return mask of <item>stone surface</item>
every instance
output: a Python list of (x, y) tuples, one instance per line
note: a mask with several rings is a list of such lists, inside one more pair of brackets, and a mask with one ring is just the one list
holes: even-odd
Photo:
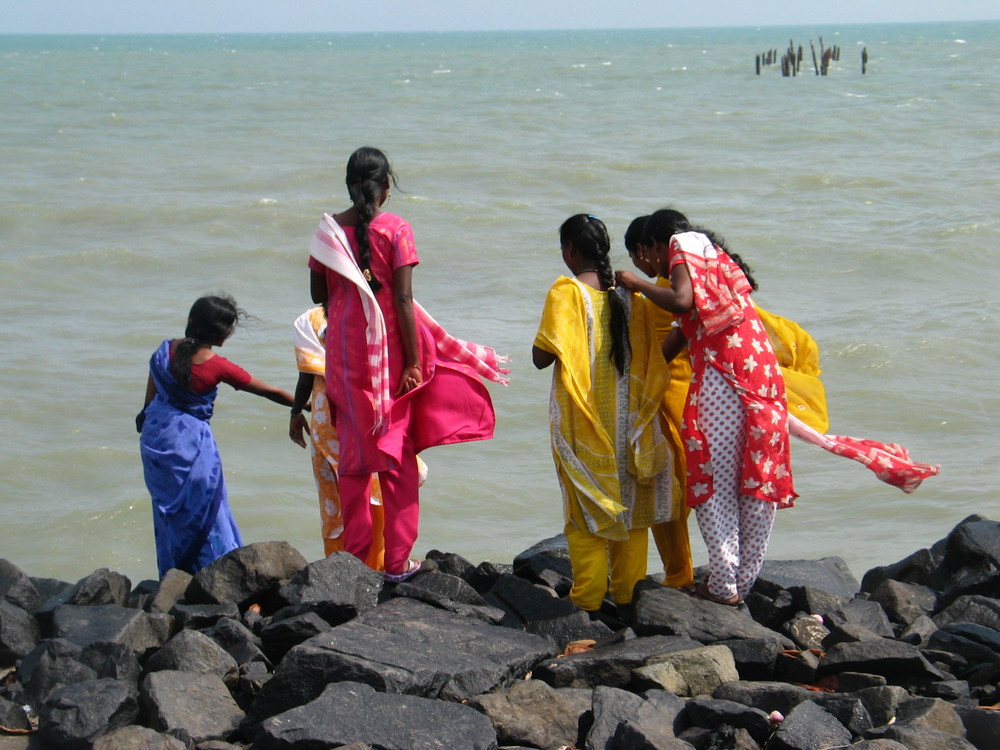
[(90, 606), (62, 605), (53, 612), (53, 637), (64, 638), (83, 646), (97, 642), (123, 643), (139, 655), (161, 646), (163, 642), (158, 633), (151, 625), (146, 612), (110, 604)]
[(147, 672), (174, 670), (214, 675), (230, 686), (234, 686), (238, 677), (238, 664), (221, 646), (208, 636), (196, 630), (183, 630), (155, 653), (147, 659), (145, 666)]
[(171, 670), (149, 673), (141, 683), (140, 702), (152, 728), (169, 733), (186, 741), (197, 743), (215, 739), (228, 740), (234, 735), (244, 717), (244, 712), (237, 705), (223, 682), (217, 675)]
[(794, 587), (810, 587), (823, 590), (842, 597), (851, 598), (859, 591), (861, 587), (842, 558), (833, 556), (812, 560), (780, 560), (766, 559), (754, 588), (773, 598), (779, 589), (790, 589)]
[(369, 568), (360, 560), (349, 553), (341, 551), (305, 566), (280, 588), (279, 597), (286, 605), (306, 605), (331, 625), (341, 624), (375, 607), (383, 585), (383, 578), (380, 573)]
[(862, 672), (882, 675), (891, 683), (903, 680), (922, 679), (938, 680), (943, 678), (941, 672), (933, 667), (916, 647), (896, 641), (885, 639), (879, 641), (865, 641), (841, 643), (827, 651), (817, 670), (817, 677), (844, 671)]
[(469, 706), (407, 695), (397, 695), (377, 692), (367, 685), (349, 682), (341, 682), (328, 685), (319, 697), (307, 704), (276, 715), (264, 721), (251, 746), (252, 750), (313, 750), (359, 742), (381, 750), (441, 750), (453, 748), (467, 750), (493, 750), (497, 747), (496, 734), (488, 718)]
[(268, 611), (276, 610), (282, 603), (278, 595), (279, 587), (307, 566), (307, 562), (301, 554), (285, 541), (255, 543), (233, 550), (197, 572), (185, 592), (185, 601), (194, 604), (211, 604), (234, 603), (242, 609), (254, 603), (261, 604)]
[(851, 733), (838, 719), (818, 705), (809, 700), (796, 706), (785, 718), (767, 744), (768, 750), (829, 750), (848, 746), (852, 738)]
[(29, 613), (34, 613), (42, 602), (41, 595), (28, 575), (13, 563), (5, 559), (0, 559), (0, 599), (9, 603)]
[(482, 712), (490, 719), (501, 745), (522, 745), (538, 748), (559, 748), (576, 743), (578, 737), (580, 716), (591, 708), (592, 691), (584, 689), (555, 689), (538, 680), (522, 680), (514, 683), (509, 688), (476, 696), (468, 701), (468, 705)]
[(520, 678), (540, 659), (551, 654), (550, 644), (545, 639), (515, 630), (490, 626), (475, 620), (455, 615), (411, 599), (396, 598), (345, 624), (331, 629), (292, 649), (278, 666), (274, 675), (265, 685), (253, 709), (254, 715), (269, 715), (315, 699), (328, 682), (349, 679), (371, 685), (381, 691), (457, 701), (465, 700)]
[[(187, 744), (173, 736), (162, 734), (149, 728), (138, 725), (128, 725), (104, 734), (93, 743), (93, 750), (187, 750)], [(206, 750), (203, 746), (198, 750)]]
[(580, 688), (602, 686), (627, 687), (633, 679), (633, 670), (644, 665), (650, 657), (668, 653), (698, 648), (701, 644), (686, 637), (674, 636), (653, 636), (645, 638), (634, 638), (590, 651), (559, 658), (546, 659), (537, 664), (533, 671), (534, 677), (542, 680), (555, 687), (575, 687)]
[(93, 740), (110, 730), (129, 725), (138, 717), (139, 708), (135, 692), (131, 685), (112, 679), (98, 679), (64, 686), (54, 691), (45, 701), (39, 713), (39, 733), (50, 746), (58, 748), (89, 748)]
[(0, 600), (0, 667), (12, 666), (35, 647), (41, 637), (41, 630), (37, 621), (30, 613), (7, 600)]
[[(643, 666), (633, 671), (639, 688), (661, 687), (681, 696), (694, 696), (710, 694), (723, 683), (740, 680), (731, 651), (724, 646), (716, 645), (691, 650), (674, 652), (650, 657)], [(645, 684), (641, 680), (648, 680), (650, 684)]]

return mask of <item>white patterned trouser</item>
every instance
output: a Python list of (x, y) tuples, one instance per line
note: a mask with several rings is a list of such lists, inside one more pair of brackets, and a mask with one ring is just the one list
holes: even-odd
[(711, 366), (705, 368), (698, 404), (699, 424), (708, 441), (713, 468), (714, 494), (705, 502), (695, 507), (697, 522), (709, 554), (710, 577), (708, 587), (712, 596), (724, 600), (737, 596), (741, 600), (747, 595), (755, 582), (762, 566), (773, 524), (776, 508), (775, 503), (740, 494), (741, 473), (746, 440), (744, 407), (732, 386)]

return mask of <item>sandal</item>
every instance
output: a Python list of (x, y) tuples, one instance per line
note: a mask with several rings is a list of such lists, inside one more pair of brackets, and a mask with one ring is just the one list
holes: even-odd
[(407, 565), (403, 572), (398, 574), (391, 574), (387, 572), (383, 574), (385, 583), (400, 583), (408, 580), (421, 571), (422, 566), (421, 561), (411, 558), (407, 561)]
[(697, 599), (707, 601), (726, 606), (739, 608), (744, 602), (736, 595), (728, 599), (720, 599), (711, 594), (708, 588), (707, 582), (700, 584), (692, 591), (685, 591)]

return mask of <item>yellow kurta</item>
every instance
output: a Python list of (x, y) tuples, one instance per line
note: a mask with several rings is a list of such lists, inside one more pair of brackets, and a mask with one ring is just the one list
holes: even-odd
[(571, 278), (559, 277), (549, 291), (534, 345), (557, 356), (550, 402), (550, 422), (553, 456), (563, 494), (565, 517), (570, 522), (573, 506), (580, 509), (588, 532), (613, 540), (627, 539), (627, 532), (672, 518), (678, 510), (671, 472), (673, 454), (662, 432), (658, 415), (669, 377), (660, 349), (649, 307), (632, 294), (625, 298), (630, 309), (629, 339), (632, 352), (626, 374), (620, 377), (610, 356), (611, 345), (609, 292), (600, 292)]

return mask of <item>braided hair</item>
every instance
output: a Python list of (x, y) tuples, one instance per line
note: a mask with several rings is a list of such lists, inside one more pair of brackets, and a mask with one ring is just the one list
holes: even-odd
[(382, 287), (382, 283), (371, 272), (370, 241), (367, 228), (378, 210), (384, 186), (389, 179), (396, 185), (396, 178), (384, 153), (374, 147), (362, 147), (353, 152), (348, 161), (346, 173), (346, 183), (350, 198), (358, 213), (356, 231), (359, 265), (372, 290), (376, 292)]
[(594, 263), (602, 288), (609, 292), (611, 347), (610, 357), (614, 362), (620, 375), (624, 374), (630, 348), (628, 334), (628, 315), (625, 301), (615, 288), (615, 279), (610, 260), (610, 240), (606, 227), (602, 221), (596, 217), (588, 214), (577, 214), (566, 220), (560, 228), (560, 244), (564, 247), (569, 244), (586, 259)]
[(751, 269), (738, 254), (730, 250), (722, 237), (703, 227), (692, 225), (685, 215), (676, 210), (667, 208), (656, 211), (649, 217), (642, 234), (642, 244), (650, 244), (654, 241), (669, 243), (670, 238), (675, 234), (692, 231), (704, 234), (716, 246), (724, 251), (742, 271), (751, 287), (755, 291), (759, 288), (751, 272)]
[(180, 385), (186, 389), (191, 389), (191, 372), (192, 358), (197, 351), (208, 346), (219, 345), (230, 335), (238, 320), (246, 317), (246, 313), (238, 308), (234, 299), (222, 292), (217, 295), (200, 297), (192, 306), (185, 331), (185, 336), (176, 346), (170, 366), (171, 372)]

